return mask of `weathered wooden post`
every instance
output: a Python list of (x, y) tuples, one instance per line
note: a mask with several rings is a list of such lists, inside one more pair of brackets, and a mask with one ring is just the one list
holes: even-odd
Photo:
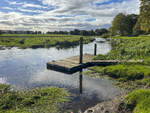
[(82, 64), (83, 62), (83, 37), (80, 37), (80, 54), (79, 63)]
[(98, 55), (97, 54), (97, 44), (95, 44), (94, 47), (94, 56)]
[(83, 78), (82, 73), (82, 69), (79, 73), (79, 85), (80, 93), (81, 95), (83, 90), (82, 89), (82, 82)]

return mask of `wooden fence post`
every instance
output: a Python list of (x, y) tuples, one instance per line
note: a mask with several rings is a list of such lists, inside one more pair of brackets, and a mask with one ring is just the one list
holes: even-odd
[(82, 64), (83, 62), (83, 37), (81, 37), (80, 40), (80, 54), (79, 63)]
[(94, 47), (94, 56), (98, 55), (97, 54), (97, 44), (95, 44)]

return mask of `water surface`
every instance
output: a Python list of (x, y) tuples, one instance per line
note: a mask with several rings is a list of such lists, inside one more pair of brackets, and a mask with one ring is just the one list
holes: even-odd
[[(54, 47), (47, 49), (43, 48), (39, 49), (22, 49), (14, 48), (3, 50), (0, 51), (0, 83), (7, 83), (13, 85), (15, 88), (20, 89), (28, 89), (37, 87), (50, 86), (54, 86), (62, 88), (65, 88), (75, 95), (72, 101), (72, 105), (77, 105), (75, 109), (79, 109), (83, 110), (92, 105), (103, 100), (111, 98), (115, 96), (120, 93), (119, 89), (115, 88), (112, 83), (112, 81), (102, 78), (92, 78), (83, 75), (83, 93), (84, 94), (80, 95), (79, 90), (79, 72), (76, 73), (71, 75), (65, 74), (58, 72), (46, 69), (46, 63), (53, 60), (58, 60), (77, 55), (79, 55), (79, 48), (78, 46), (74, 48), (64, 49), (58, 49)], [(107, 41), (104, 43), (97, 43), (97, 47), (98, 49), (97, 53), (105, 54), (109, 52), (111, 50), (111, 46), (109, 42)], [(93, 54), (94, 52), (94, 42), (91, 43), (87, 44), (84, 45), (84, 53), (88, 53)]]

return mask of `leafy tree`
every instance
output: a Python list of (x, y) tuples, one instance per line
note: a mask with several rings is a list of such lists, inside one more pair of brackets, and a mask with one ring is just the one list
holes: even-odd
[(135, 25), (137, 21), (138, 17), (139, 16), (134, 14), (126, 15), (122, 13), (119, 13), (114, 19), (112, 23), (112, 25), (111, 29), (110, 29), (113, 35), (117, 35), (115, 34), (124, 36), (127, 35), (132, 35), (132, 32)]
[(140, 0), (141, 2), (140, 12), (140, 16), (139, 20), (140, 22), (140, 26), (141, 30), (146, 31), (144, 32), (150, 33), (150, 0)]
[(126, 16), (126, 21), (129, 23), (127, 23), (129, 27), (128, 29), (128, 33), (129, 35), (133, 34), (133, 29), (135, 26), (137, 22), (139, 16), (135, 14), (130, 14)]
[(142, 31), (140, 25), (141, 25), (139, 19), (133, 29), (133, 35), (136, 36), (137, 36), (144, 33), (144, 31)]
[(117, 35), (115, 34), (120, 35), (127, 35), (127, 33), (126, 29), (130, 27), (125, 24), (126, 22), (126, 15), (122, 14), (124, 13), (119, 13), (114, 19), (112, 23), (112, 34), (113, 34)]

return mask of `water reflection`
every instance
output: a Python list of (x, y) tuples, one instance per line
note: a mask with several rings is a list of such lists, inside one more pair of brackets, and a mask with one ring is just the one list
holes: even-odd
[(80, 94), (82, 94), (82, 80), (83, 82), (82, 78), (83, 80), (82, 69), (79, 73), (79, 86)]

